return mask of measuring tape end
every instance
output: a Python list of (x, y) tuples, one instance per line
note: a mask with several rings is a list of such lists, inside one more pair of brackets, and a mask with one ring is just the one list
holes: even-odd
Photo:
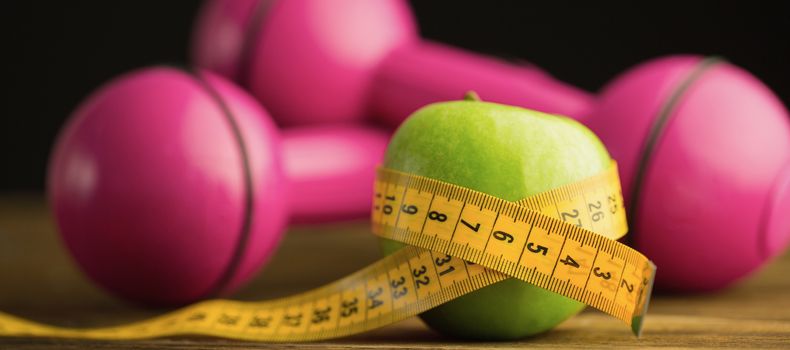
[(648, 308), (655, 279), (656, 265), (652, 261), (648, 260), (647, 263), (647, 268), (650, 272), (650, 277), (646, 279), (646, 282), (642, 292), (642, 301), (639, 305), (638, 311), (634, 313), (631, 324), (634, 335), (638, 338), (641, 336), (644, 318)]

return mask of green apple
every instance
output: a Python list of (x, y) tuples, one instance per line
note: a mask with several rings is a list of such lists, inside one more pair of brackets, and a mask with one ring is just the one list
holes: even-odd
[[(611, 159), (603, 144), (590, 130), (571, 119), (505, 105), (476, 101), (454, 101), (428, 105), (416, 112), (400, 126), (388, 147), (384, 163), (386, 167), (440, 180), (484, 192), (503, 199), (514, 201), (598, 174), (610, 166)], [(468, 294), (421, 314), (422, 319), (432, 328), (444, 334), (461, 338), (487, 340), (505, 340), (521, 338), (547, 331), (584, 308), (583, 304), (525, 282), (511, 278)], [(387, 255), (402, 247), (401, 243), (382, 239), (382, 248)]]

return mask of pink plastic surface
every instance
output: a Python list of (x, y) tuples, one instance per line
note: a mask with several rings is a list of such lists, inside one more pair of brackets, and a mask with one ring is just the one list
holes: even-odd
[[(545, 73), (508, 64), (497, 59), (471, 54), (445, 46), (422, 42), (417, 38), (414, 20), (406, 3), (399, 0), (372, 1), (340, 0), (329, 1), (315, 0), (267, 1), (260, 4), (251, 0), (214, 0), (206, 2), (198, 19), (193, 40), (193, 58), (197, 64), (246, 83), (256, 97), (262, 101), (282, 125), (310, 124), (359, 120), (373, 114), (386, 124), (394, 128), (413, 111), (430, 102), (458, 99), (470, 90), (476, 90), (485, 100), (516, 105), (534, 105), (536, 109), (567, 115), (586, 115), (589, 96), (574, 88), (545, 78)], [(249, 45), (246, 58), (241, 56), (244, 45)], [(246, 76), (238, 77), (240, 71), (246, 72)], [(262, 17), (258, 23), (250, 18)], [(549, 83), (554, 89), (543, 89)]]
[(428, 42), (416, 42), (393, 51), (381, 64), (375, 74), (376, 79), (371, 92), (371, 115), (377, 116), (384, 124), (394, 128), (413, 112), (429, 103), (461, 99), (466, 92), (473, 90), (485, 101), (522, 106), (529, 106), (533, 109), (555, 114), (579, 116), (587, 115), (592, 102), (592, 96), (571, 86), (557, 82), (538, 70), (512, 64), (498, 59), (470, 53), (447, 46)]
[[(270, 256), (282, 232), (289, 210), (294, 221), (311, 222), (367, 216), (375, 168), (381, 161), (388, 136), (380, 130), (351, 126), (295, 129), (287, 132), (282, 139), (268, 115), (253, 98), (221, 77), (201, 72), (198, 77), (174, 68), (160, 67), (141, 70), (122, 76), (97, 91), (79, 107), (61, 133), (52, 158), (49, 179), (50, 202), (64, 240), (72, 255), (90, 278), (120, 296), (143, 303), (164, 305), (181, 304), (205, 297), (230, 293), (250, 278)], [(245, 153), (242, 149), (225, 109), (238, 127)], [(245, 182), (248, 167), (252, 186)], [(237, 266), (232, 264), (234, 254), (240, 257)], [(253, 205), (247, 207), (248, 195)]]
[[(205, 297), (214, 292), (227, 293), (244, 281), (261, 266), (279, 240), (285, 220), (284, 199), (278, 135), (266, 112), (242, 91), (206, 73), (205, 78), (221, 96), (239, 124), (247, 150), (253, 188), (245, 186), (243, 161), (238, 142), (220, 105), (194, 77), (177, 69), (161, 67), (146, 69), (125, 75), (100, 89), (79, 107), (60, 136), (51, 161), (48, 187), (51, 206), (66, 244), (75, 259), (90, 278), (111, 291), (128, 299), (151, 304), (179, 304)], [(240, 253), (242, 258), (229, 279), (217, 285), (235, 253), (243, 227), (247, 191), (251, 191), (253, 201), (248, 242)]]
[(291, 128), (283, 131), (284, 168), (291, 185), (289, 198), (292, 222), (311, 223), (356, 218), (364, 218), (369, 216), (376, 167), (381, 164), (389, 138), (389, 134), (379, 129), (344, 126), (326, 126), (307, 128)]
[(209, 69), (226, 77), (237, 79), (242, 72), (243, 55), (251, 32), (251, 26), (258, 6), (265, 7), (274, 0), (217, 0), (204, 2), (203, 6), (196, 21), (197, 25), (193, 33), (192, 57), (196, 64)]
[[(660, 267), (656, 285), (668, 290), (709, 290), (723, 287), (746, 275), (785, 247), (790, 234), (788, 202), (790, 193), (776, 188), (790, 181), (790, 173), (783, 171), (790, 163), (790, 120), (780, 101), (760, 82), (745, 71), (726, 63), (719, 63), (709, 69), (682, 96), (657, 146), (644, 182), (636, 216), (638, 221), (632, 224), (636, 246)], [(769, 234), (765, 225), (775, 227)]]
[(620, 173), (624, 197), (627, 203), (631, 202), (633, 183), (646, 139), (659, 111), (675, 90), (692, 71), (701, 60), (699, 56), (672, 56), (637, 66), (617, 77), (614, 82), (604, 87), (597, 102), (588, 117), (584, 117), (586, 125), (604, 142), (613, 158), (617, 160)]
[[(251, 92), (266, 106), (282, 125), (310, 124), (361, 120), (367, 117), (367, 103), (374, 70), (392, 49), (416, 38), (416, 32), (407, 3), (395, 0), (373, 1), (339, 0), (327, 1), (297, 1), (278, 1), (266, 7), (267, 14), (258, 29), (246, 32), (254, 35), (246, 40), (252, 40), (250, 52), (253, 58), (248, 60), (246, 81)], [(237, 6), (226, 5), (224, 0), (222, 5), (208, 3), (199, 18), (194, 39), (196, 64), (228, 74), (229, 70), (209, 59), (210, 55), (199, 53), (217, 50), (215, 55), (232, 56), (223, 54), (225, 44), (219, 35), (201, 34), (219, 32), (222, 21), (211, 20), (219, 16), (230, 21), (236, 16), (216, 14), (223, 8), (247, 8), (245, 0), (239, 0)]]

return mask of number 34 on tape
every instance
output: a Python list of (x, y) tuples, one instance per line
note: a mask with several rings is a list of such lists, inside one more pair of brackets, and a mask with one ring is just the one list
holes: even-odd
[(630, 324), (635, 334), (639, 335), (651, 290), (656, 267), (640, 253), (616, 241), (627, 229), (615, 163), (611, 168), (599, 175), (515, 202), (510, 202), (445, 182), (382, 168), (378, 170), (373, 201), (372, 223), (375, 234), (411, 245), (340, 280), (302, 294), (261, 302), (241, 302), (226, 300), (208, 300), (147, 320), (119, 326), (96, 328), (69, 328), (44, 325), (0, 312), (0, 336), (47, 337), (116, 340), (128, 340), (180, 335), (203, 335), (245, 340), (280, 342), (308, 341), (341, 337), (381, 327), (415, 315), (463, 295), (511, 277), (520, 279), (595, 307)]

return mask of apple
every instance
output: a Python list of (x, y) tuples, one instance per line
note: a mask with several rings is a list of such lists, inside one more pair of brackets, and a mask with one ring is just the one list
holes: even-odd
[[(387, 149), (384, 165), (389, 168), (436, 179), (484, 192), (509, 201), (514, 201), (598, 174), (610, 166), (611, 158), (602, 143), (590, 130), (571, 119), (506, 105), (470, 100), (431, 104), (415, 112), (397, 130)], [(584, 304), (514, 278), (510, 278), (458, 298), (421, 314), (421, 318), (433, 329), (453, 337), (482, 340), (508, 340), (521, 338), (547, 331), (583, 309)], [(381, 243), (383, 251), (388, 255), (402, 247), (402, 243), (384, 239)]]

